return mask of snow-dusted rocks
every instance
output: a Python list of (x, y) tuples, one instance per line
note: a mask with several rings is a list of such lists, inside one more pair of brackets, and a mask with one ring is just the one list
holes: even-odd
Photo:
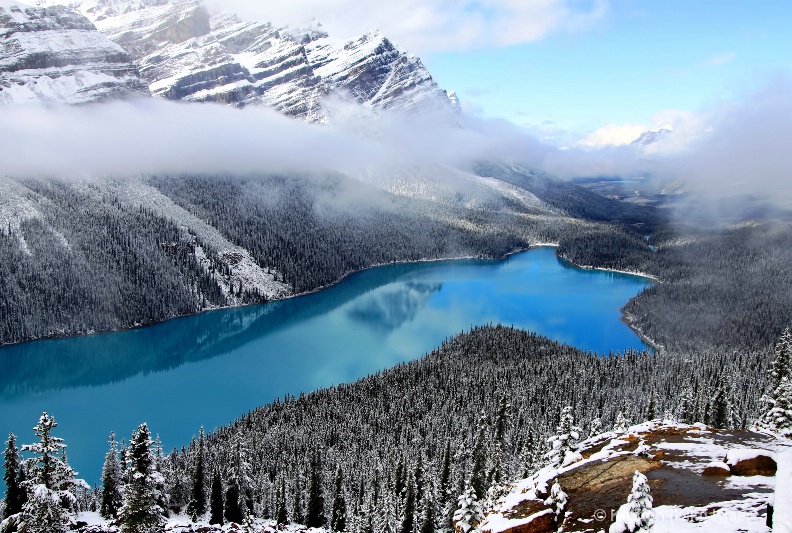
[[(667, 424), (652, 422), (596, 436), (580, 443), (582, 461), (561, 468), (545, 467), (531, 477), (514, 483), (510, 492), (486, 509), (480, 528), (484, 533), (514, 533), (554, 531), (559, 527), (568, 532), (607, 531), (615, 522), (635, 527), (635, 521), (626, 516), (629, 506), (619, 511), (639, 480), (640, 495), (631, 497), (633, 502), (642, 499), (650, 488), (655, 516), (653, 532), (766, 531), (767, 507), (777, 483), (781, 492), (775, 494), (777, 514), (779, 498), (788, 501), (784, 481), (771, 475), (737, 476), (701, 476), (704, 471), (717, 465), (726, 471), (743, 461), (750, 461), (760, 457), (789, 457), (779, 452), (789, 449), (790, 442), (776, 437), (747, 431), (723, 431), (696, 425)], [(551, 487), (557, 484), (568, 496), (564, 514), (555, 525), (549, 518), (553, 513)], [(782, 460), (779, 466), (779, 477), (790, 470)], [(625, 530), (616, 526), (615, 531)]]
[[(326, 121), (327, 113), (321, 104), (321, 97), (334, 93), (371, 107), (400, 109), (432, 107), (452, 108), (452, 100), (439, 88), (418, 58), (399, 49), (376, 30), (348, 42), (331, 39), (319, 25), (305, 29), (277, 28), (266, 22), (246, 22), (229, 13), (210, 14), (199, 0), (83, 0), (77, 8), (95, 23), (99, 30), (131, 53), (155, 96), (184, 101), (211, 101), (239, 105), (266, 104), (288, 115), (318, 122)], [(42, 0), (44, 4), (53, 5), (59, 0)]]
[(33, 7), (10, 0), (0, 0), (0, 103), (15, 104), (36, 102), (40, 101), (73, 104), (87, 103), (107, 99), (149, 94), (146, 82), (141, 79), (135, 66), (125, 50), (100, 33), (88, 19), (79, 14), (61, 7), (47, 8)]

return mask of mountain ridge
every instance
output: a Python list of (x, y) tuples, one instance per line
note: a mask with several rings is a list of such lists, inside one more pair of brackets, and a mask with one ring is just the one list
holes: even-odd
[(32, 7), (9, 0), (3, 0), (0, 4), (0, 103), (15, 104), (39, 101), (78, 104), (135, 96), (145, 96), (149, 94), (148, 86), (141, 78), (131, 58), (123, 48), (108, 39), (85, 17), (61, 7)]
[[(238, 106), (267, 105), (289, 116), (319, 123), (328, 121), (328, 113), (322, 103), (324, 97), (335, 94), (373, 109), (458, 109), (459, 102), (439, 87), (419, 58), (400, 49), (376, 29), (352, 40), (344, 41), (331, 38), (320, 25), (301, 29), (276, 27), (269, 22), (246, 22), (230, 12), (210, 13), (200, 0), (86, 0), (68, 5), (92, 21), (98, 30), (130, 54), (153, 95), (172, 100), (199, 102), (217, 102)], [(37, 6), (52, 7), (62, 3), (55, 0), (39, 0)]]

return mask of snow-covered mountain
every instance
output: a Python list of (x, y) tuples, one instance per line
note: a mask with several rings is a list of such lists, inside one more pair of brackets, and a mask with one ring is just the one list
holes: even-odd
[(667, 137), (673, 131), (671, 127), (667, 126), (662, 128), (645, 131), (636, 139), (630, 144), (637, 145), (647, 146), (655, 143)]
[[(299, 30), (275, 27), (267, 22), (245, 22), (230, 13), (211, 14), (200, 0), (86, 0), (69, 4), (91, 20), (100, 31), (131, 54), (154, 95), (174, 100), (220, 102), (239, 105), (266, 104), (288, 115), (318, 122), (327, 119), (319, 98), (335, 92), (375, 108), (453, 107), (448, 96), (437, 85), (418, 57), (401, 50), (376, 30), (346, 43), (332, 39), (318, 26)], [(39, 0), (38, 5), (57, 5), (60, 0)]]
[(0, 0), (0, 103), (20, 103), (40, 101), (78, 104), (119, 97), (149, 94), (149, 90), (126, 51), (99, 32), (87, 18), (64, 8), (32, 7), (9, 0)]

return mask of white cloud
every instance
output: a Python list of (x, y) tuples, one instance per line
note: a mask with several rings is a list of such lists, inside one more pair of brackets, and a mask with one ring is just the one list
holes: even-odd
[(646, 126), (638, 124), (634, 125), (630, 124), (623, 125), (609, 124), (592, 132), (580, 141), (580, 145), (589, 147), (616, 146), (629, 144), (634, 141), (643, 133), (651, 129)]
[(249, 107), (241, 110), (216, 104), (185, 104), (150, 98), (132, 101), (78, 106), (0, 106), (0, 162), (0, 173), (17, 177), (60, 176), (77, 178), (147, 174), (221, 174), (342, 172), (354, 175), (376, 167), (384, 174), (401, 172), (412, 167), (446, 166), (464, 168), (474, 161), (488, 158), (538, 161), (544, 147), (507, 121), (485, 120), (463, 115), (461, 119), (452, 113), (403, 115), (396, 112), (374, 112), (359, 105), (338, 100), (325, 102), (333, 125), (319, 126), (288, 118), (264, 107)]
[[(761, 194), (778, 202), (792, 201), (792, 85), (783, 78), (740, 100), (697, 113), (662, 112), (655, 119), (673, 124), (673, 133), (662, 136), (650, 152), (637, 145), (630, 145), (560, 149), (538, 140), (536, 134), (503, 120), (493, 120), (467, 114), (401, 114), (394, 112), (377, 112), (345, 101), (326, 101), (332, 125), (318, 126), (294, 120), (262, 107), (249, 107), (241, 110), (214, 104), (184, 104), (155, 99), (77, 106), (0, 106), (0, 173), (17, 177), (54, 176), (78, 177), (153, 174), (234, 174), (267, 173), (300, 174), (339, 172), (355, 176), (374, 174), (390, 179), (418, 171), (430, 177), (441, 167), (467, 170), (472, 162), (486, 160), (525, 165), (563, 177), (604, 176), (653, 176), (687, 182), (687, 189), (700, 191), (704, 197), (720, 197), (745, 193)], [(438, 172), (438, 179), (452, 179), (459, 172)]]
[(550, 33), (560, 31), (577, 31), (587, 28), (608, 13), (608, 0), (466, 0), (401, 0), (385, 2), (361, 2), (357, 0), (300, 0), (290, 1), (258, 0), (206, 0), (213, 8), (235, 12), (245, 19), (273, 21), (277, 25), (303, 26), (315, 20), (321, 22), (334, 37), (351, 38), (371, 29), (378, 29), (400, 46), (415, 53), (443, 50), (512, 45), (541, 39)]

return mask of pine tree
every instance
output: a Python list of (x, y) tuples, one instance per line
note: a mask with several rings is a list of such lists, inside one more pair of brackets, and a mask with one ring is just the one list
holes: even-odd
[(451, 443), (447, 437), (441, 461), (440, 477), (439, 479), (438, 490), (439, 500), (443, 503), (445, 502), (449, 493), (451, 477)]
[(618, 509), (615, 521), (610, 528), (609, 533), (647, 533), (653, 530), (655, 519), (655, 514), (652, 508), (652, 499), (646, 477), (638, 471), (635, 471), (633, 478), (633, 484), (631, 493), (628, 497), (627, 502)]
[(213, 525), (223, 525), (223, 511), (224, 507), (222, 483), (220, 477), (219, 472), (215, 471), (212, 481), (210, 500), (210, 518), (209, 523)]
[(567, 406), (562, 411), (560, 421), (554, 436), (548, 438), (548, 443), (551, 448), (547, 455), (551, 465), (555, 468), (560, 468), (569, 464), (575, 460), (577, 449), (577, 442), (580, 437), (580, 429), (574, 426), (573, 410), (571, 406)]
[(63, 440), (52, 435), (52, 431), (57, 425), (53, 417), (44, 412), (34, 430), (39, 440), (36, 444), (22, 446), (22, 452), (30, 452), (35, 456), (25, 462), (31, 478), (22, 483), (28, 495), (28, 499), (23, 506), (20, 526), (20, 530), (29, 533), (60, 533), (66, 530), (68, 519), (68, 512), (77, 501), (73, 491), (80, 484), (75, 478), (75, 474), (65, 459)]
[(460, 533), (475, 533), (479, 531), (478, 527), (482, 519), (482, 510), (474, 489), (470, 485), (458, 499), (458, 506), (453, 518), (456, 531)]
[(488, 426), (486, 414), (482, 411), (479, 418), (472, 454), (472, 467), (470, 479), (470, 485), (476, 493), (477, 499), (480, 500), (486, 495), (487, 489), (487, 444), (486, 439)]
[(589, 433), (589, 438), (596, 436), (602, 433), (602, 422), (598, 415), (592, 419), (590, 426)]
[(785, 329), (775, 347), (775, 357), (770, 371), (768, 391), (771, 395), (780, 386), (783, 379), (786, 378), (792, 382), (792, 331), (788, 328)]
[(416, 499), (415, 482), (414, 478), (411, 474), (408, 478), (405, 490), (403, 510), (400, 522), (399, 533), (412, 533), (415, 523), (415, 506)]
[(303, 512), (302, 497), (302, 485), (301, 480), (303, 476), (299, 475), (295, 478), (293, 490), (293, 501), (292, 518), (295, 523), (301, 524), (305, 524), (305, 517)]
[(657, 414), (656, 397), (656, 393), (654, 387), (650, 391), (650, 392), (645, 418), (648, 421), (654, 420)]
[(3, 517), (4, 519), (17, 514), (21, 512), (26, 499), (26, 491), (21, 485), (23, 475), (21, 467), (21, 461), (15, 435), (11, 433), (6, 444), (6, 449), (4, 455), (4, 479), (6, 487), (5, 507)]
[(511, 422), (511, 405), (505, 394), (500, 399), (495, 422), (493, 441), (501, 446), (505, 445), (507, 433)]
[(433, 484), (430, 481), (424, 492), (424, 497), (421, 506), (421, 511), (419, 529), (419, 533), (435, 533), (437, 526), (436, 503)]
[(115, 438), (115, 434), (111, 432), (109, 440), (110, 448), (106, 455), (102, 473), (102, 484), (100, 510), (101, 516), (109, 519), (116, 518), (123, 503), (123, 499), (121, 489), (121, 467), (119, 463), (117, 445)]
[(343, 477), (341, 467), (337, 468), (335, 480), (335, 496), (333, 502), (331, 513), (331, 517), (330, 530), (333, 532), (342, 532), (346, 530), (347, 517), (346, 506), (346, 502), (343, 491)]
[(322, 488), (322, 469), (319, 451), (314, 451), (310, 466), (310, 473), (308, 495), (307, 508), (305, 524), (308, 527), (323, 527), (325, 523), (324, 506), (324, 498)]
[(395, 500), (393, 494), (386, 490), (382, 496), (382, 503), (375, 530), (379, 533), (396, 533), (397, 514)]
[(161, 498), (159, 487), (162, 483), (162, 475), (157, 471), (155, 457), (152, 451), (153, 442), (147, 424), (143, 422), (133, 434), (127, 452), (128, 461), (127, 476), (128, 482), (124, 489), (124, 502), (119, 512), (122, 533), (154, 533), (160, 530), (161, 526), (165, 519), (165, 510), (158, 505)]
[(561, 487), (557, 479), (553, 483), (548, 499), (544, 503), (553, 509), (556, 524), (559, 526), (562, 524), (565, 510), (568, 502), (568, 496)]
[(728, 377), (724, 371), (719, 380), (715, 395), (712, 401), (708, 425), (723, 429), (732, 429), (732, 418), (731, 393), (728, 381)]
[(284, 478), (281, 478), (281, 483), (277, 495), (275, 519), (278, 525), (286, 525), (288, 522), (288, 516), (286, 506), (286, 490)]
[(623, 432), (627, 430), (629, 426), (629, 422), (626, 416), (626, 406), (622, 405), (618, 413), (612, 430), (615, 432)]
[(195, 454), (195, 464), (192, 479), (192, 492), (191, 499), (187, 508), (187, 513), (195, 518), (205, 515), (206, 510), (205, 473), (205, 441), (204, 428), (201, 426)]
[(786, 329), (777, 343), (775, 350), (776, 355), (770, 373), (768, 391), (762, 398), (763, 407), (760, 416), (755, 425), (756, 429), (765, 430), (787, 436), (792, 434), (792, 426), (788, 420), (792, 417), (792, 411), (789, 411), (789, 405), (792, 400), (790, 393), (790, 385), (792, 381), (792, 334), (789, 329)]
[(681, 423), (690, 424), (694, 422), (695, 398), (694, 398), (692, 389), (687, 385), (682, 391), (678, 407), (677, 408), (677, 418)]
[(775, 392), (773, 407), (765, 414), (757, 425), (761, 429), (765, 429), (782, 436), (788, 438), (792, 437), (792, 382), (784, 377)]
[(233, 450), (229, 467), (229, 476), (226, 486), (224, 516), (227, 522), (242, 524), (249, 511), (248, 490), (250, 483), (249, 464), (247, 458), (247, 452), (241, 432), (234, 437)]

